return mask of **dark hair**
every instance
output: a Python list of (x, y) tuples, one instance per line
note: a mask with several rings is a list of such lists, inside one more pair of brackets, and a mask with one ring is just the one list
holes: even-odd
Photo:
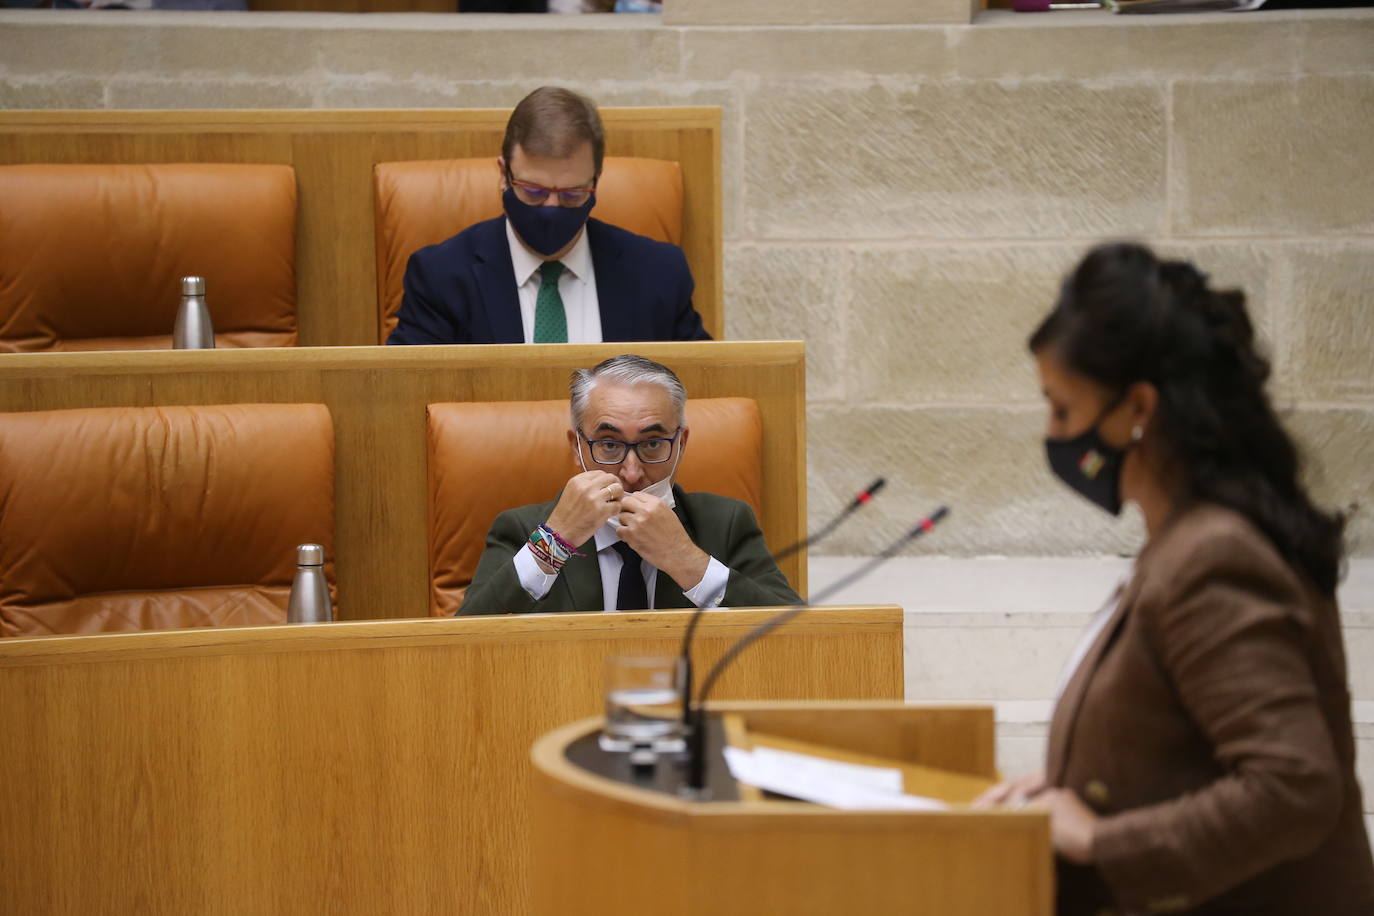
[(1340, 573), (1345, 518), (1316, 508), (1299, 480), (1300, 458), (1296, 445), (1283, 428), (1264, 390), (1271, 364), (1257, 349), (1243, 292), (1210, 290), (1205, 276), (1185, 261), (1159, 260), (1147, 247), (1130, 243), (1112, 243), (1093, 248), (1065, 280), (1057, 304), (1028, 340), (1032, 353), (1052, 347), (1066, 367), (1118, 393), (1139, 380), (1152, 383), (1160, 394), (1155, 422), (1164, 448), (1181, 476), (1186, 498), (1215, 502), (1245, 515), (1270, 539), (1287, 562), (1327, 594), (1334, 593)]
[(591, 143), (596, 177), (601, 175), (605, 149), (604, 132), (596, 105), (590, 99), (570, 90), (554, 87), (542, 87), (530, 93), (514, 109), (508, 121), (502, 147), (502, 153), (508, 168), (515, 146), (519, 145), (526, 153), (542, 157), (563, 158), (570, 155), (584, 143)]

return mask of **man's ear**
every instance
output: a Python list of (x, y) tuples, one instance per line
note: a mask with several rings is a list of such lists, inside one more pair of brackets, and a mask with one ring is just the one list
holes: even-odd
[(570, 456), (573, 466), (581, 473), (580, 450), (579, 438), (575, 430), (568, 429), (567, 434), (570, 450)]
[(497, 157), (496, 161), (498, 166), (499, 178), (499, 188), (501, 193), (504, 193), (508, 186), (506, 177), (507, 173), (507, 165), (503, 157)]

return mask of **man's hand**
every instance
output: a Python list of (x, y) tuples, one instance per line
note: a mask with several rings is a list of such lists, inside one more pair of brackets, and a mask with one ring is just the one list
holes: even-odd
[(646, 561), (671, 577), (686, 592), (700, 583), (709, 565), (710, 557), (692, 542), (675, 513), (661, 500), (654, 496), (642, 493), (630, 493), (620, 501), (620, 537)]
[(575, 547), (585, 543), (611, 516), (620, 512), (625, 494), (620, 481), (612, 474), (597, 469), (577, 474), (568, 481), (556, 506), (545, 524), (563, 539)]

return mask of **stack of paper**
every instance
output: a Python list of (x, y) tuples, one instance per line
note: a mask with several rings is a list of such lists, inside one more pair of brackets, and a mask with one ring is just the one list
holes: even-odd
[(1174, 13), (1208, 11), (1228, 11), (1239, 12), (1255, 10), (1263, 6), (1265, 0), (1104, 0), (1104, 5), (1114, 13)]
[(949, 806), (942, 801), (903, 793), (903, 773), (897, 769), (840, 762), (803, 754), (763, 747), (748, 750), (726, 746), (724, 753), (732, 774), (736, 780), (756, 786), (767, 791), (831, 807), (849, 810), (916, 810), (937, 811), (948, 810)]

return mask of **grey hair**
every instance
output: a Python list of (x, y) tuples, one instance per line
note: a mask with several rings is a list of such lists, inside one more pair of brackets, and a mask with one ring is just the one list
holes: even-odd
[(591, 369), (575, 369), (570, 377), (570, 417), (574, 429), (581, 429), (581, 420), (592, 391), (598, 382), (603, 379), (631, 386), (645, 384), (659, 385), (667, 391), (677, 413), (679, 426), (685, 424), (686, 389), (677, 375), (666, 366), (638, 355), (624, 354), (607, 359)]

